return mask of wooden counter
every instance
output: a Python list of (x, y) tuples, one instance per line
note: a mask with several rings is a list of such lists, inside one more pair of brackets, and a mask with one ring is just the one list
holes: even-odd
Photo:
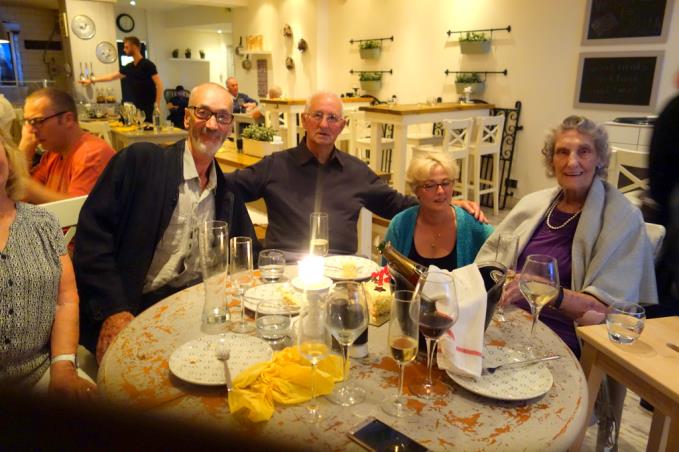
[(439, 103), (432, 105), (421, 103), (413, 104), (381, 104), (373, 106), (361, 107), (359, 109), (366, 112), (377, 113), (402, 116), (446, 112), (472, 110), (484, 110), (494, 108), (493, 104), (471, 104), (449, 103)]

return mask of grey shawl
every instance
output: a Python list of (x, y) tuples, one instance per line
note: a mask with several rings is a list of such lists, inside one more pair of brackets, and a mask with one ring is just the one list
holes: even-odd
[[(572, 290), (588, 293), (606, 304), (615, 302), (653, 304), (658, 303), (652, 246), (647, 236), (641, 213), (619, 191), (603, 180), (595, 177), (586, 199), (575, 234), (572, 246)], [(523, 250), (544, 218), (546, 211), (561, 189), (557, 187), (536, 192), (523, 197), (491, 235), (477, 255), (475, 262), (494, 261), (498, 234), (510, 232), (519, 236), (519, 251)]]

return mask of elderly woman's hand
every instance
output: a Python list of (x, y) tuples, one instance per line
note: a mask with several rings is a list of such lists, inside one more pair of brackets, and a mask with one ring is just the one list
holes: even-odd
[(513, 281), (503, 288), (503, 293), (501, 301), (502, 305), (505, 306), (516, 303), (525, 299), (519, 288), (519, 275), (518, 273)]
[(451, 203), (463, 209), (473, 216), (474, 218), (483, 223), (488, 223), (488, 221), (480, 207), (480, 205), (472, 201), (466, 200), (453, 200)]
[(52, 364), (50, 371), (50, 376), (49, 395), (59, 395), (82, 400), (89, 400), (94, 399), (97, 395), (97, 390), (96, 386), (77, 375), (77, 371), (71, 362), (60, 362)]

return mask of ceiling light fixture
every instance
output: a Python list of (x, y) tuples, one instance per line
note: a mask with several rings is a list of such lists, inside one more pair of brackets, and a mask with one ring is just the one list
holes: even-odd
[(134, 0), (130, 0), (130, 5), (135, 6), (136, 6), (136, 1)]
[(218, 34), (222, 34), (222, 30), (220, 29), (218, 29), (217, 32)]

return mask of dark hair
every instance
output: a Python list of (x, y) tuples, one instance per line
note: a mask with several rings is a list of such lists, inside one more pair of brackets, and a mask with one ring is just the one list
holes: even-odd
[(123, 42), (126, 42), (134, 45), (141, 49), (141, 43), (139, 39), (135, 36), (126, 36), (123, 40)]
[(175, 91), (185, 91), (185, 87), (184, 89), (183, 85), (177, 85), (175, 89)]
[(77, 121), (78, 114), (75, 102), (71, 95), (64, 91), (54, 88), (49, 87), (38, 90), (29, 95), (26, 99), (27, 102), (32, 99), (44, 97), (49, 99), (51, 105), (54, 109), (55, 113), (60, 112), (72, 112), (76, 121)]

